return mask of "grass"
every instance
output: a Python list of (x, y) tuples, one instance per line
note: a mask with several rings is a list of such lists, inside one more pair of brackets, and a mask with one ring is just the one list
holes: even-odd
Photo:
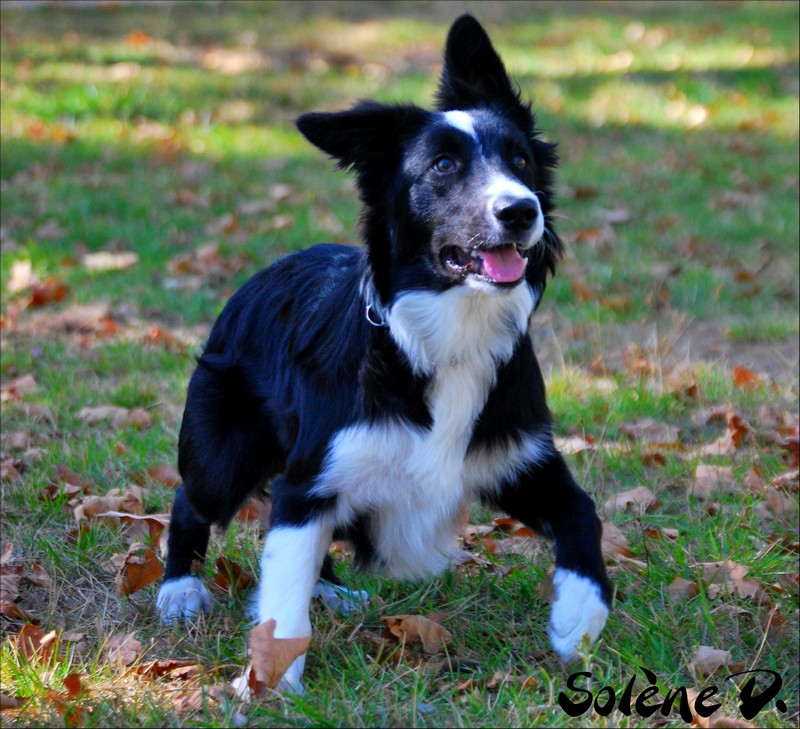
[[(3, 456), (21, 475), (4, 475), (0, 526), (16, 567), (41, 562), (55, 585), (21, 584), (19, 602), (46, 630), (62, 630), (61, 650), (47, 660), (26, 659), (15, 640), (23, 621), (1, 617), (0, 690), (26, 701), (20, 710), (3, 710), (3, 723), (16, 726), (217, 725), (362, 726), (639, 726), (655, 720), (618, 712), (569, 718), (556, 701), (573, 670), (591, 670), (593, 693), (609, 685), (619, 694), (634, 673), (637, 693), (647, 685), (641, 666), (656, 672), (659, 688), (719, 686), (723, 713), (741, 718), (735, 681), (697, 675), (691, 664), (698, 645), (730, 650), (732, 663), (781, 672), (786, 714), (772, 700), (754, 720), (764, 726), (796, 725), (800, 704), (798, 678), (797, 491), (776, 511), (766, 495), (743, 487), (754, 466), (766, 483), (790, 469), (791, 450), (783, 444), (798, 410), (798, 9), (792, 3), (539, 3), (483, 3), (469, 7), (486, 22), (512, 74), (536, 101), (539, 123), (561, 145), (560, 229), (570, 250), (534, 319), (533, 331), (560, 437), (583, 436), (600, 447), (568, 456), (576, 476), (629, 541), (633, 561), (611, 560), (617, 604), (601, 640), (580, 665), (564, 669), (549, 651), (546, 635), (549, 546), (533, 539), (528, 554), (477, 552), (513, 571), (501, 579), (487, 570), (455, 572), (421, 585), (354, 575), (346, 558), (337, 556), (345, 579), (381, 598), (364, 613), (341, 618), (316, 605), (305, 697), (243, 705), (213, 692), (190, 705), (193, 690), (232, 678), (245, 662), (247, 595), (225, 596), (193, 631), (163, 628), (153, 612), (154, 585), (122, 598), (104, 562), (127, 547), (125, 531), (97, 522), (78, 535), (66, 498), (40, 499), (60, 464), (72, 468), (99, 493), (143, 481), (147, 513), (165, 512), (172, 490), (143, 474), (150, 466), (174, 462), (183, 396), (195, 355), (226, 298), (255, 271), (290, 251), (320, 240), (354, 241), (358, 214), (352, 182), (299, 137), (290, 121), (305, 110), (341, 108), (362, 97), (430, 103), (447, 25), (456, 11), (447, 3), (281, 3), (2, 9), (1, 127), (2, 384), (32, 373), (37, 389), (3, 402)], [(402, 651), (381, 637), (381, 615), (437, 612), (454, 638), (446, 650), (477, 671), (453, 674), (413, 645)], [(134, 668), (152, 659), (193, 659), (204, 668), (199, 678), (147, 680), (106, 660), (106, 641), (130, 631), (144, 646)], [(254, 523), (237, 522), (215, 540), (205, 568), (209, 580), (220, 553), (257, 573), (260, 539)], [(760, 588), (755, 600), (709, 590), (700, 563), (728, 559), (745, 566)], [(101, 302), (117, 327), (108, 337), (46, 324), (70, 306)], [(749, 424), (750, 434), (732, 455), (698, 455), (724, 432), (724, 422), (700, 418), (701, 410), (728, 406)], [(30, 290), (10, 291), (11, 271), (26, 261), (41, 282), (53, 277), (68, 287), (65, 300), (28, 308)], [(87, 425), (77, 416), (82, 407), (107, 404), (148, 409), (153, 427)], [(732, 468), (732, 488), (706, 501), (688, 493), (700, 461)], [(642, 516), (604, 509), (610, 495), (647, 484), (660, 504)], [(680, 428), (677, 442), (664, 447), (625, 435), (626, 427), (647, 417)], [(175, 273), (174, 258), (215, 242), (225, 269)], [(94, 271), (81, 263), (85, 252), (136, 251), (139, 264), (122, 271)], [(672, 601), (667, 588), (676, 576), (698, 582), (698, 595)], [(64, 678), (78, 672), (86, 693), (65, 698)], [(734, 365), (754, 373), (754, 385), (736, 383)], [(488, 524), (494, 515), (476, 508), (471, 521)]]

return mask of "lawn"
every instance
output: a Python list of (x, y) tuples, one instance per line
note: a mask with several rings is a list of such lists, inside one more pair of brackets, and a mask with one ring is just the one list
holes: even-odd
[[(719, 690), (704, 703), (721, 705), (709, 718), (695, 716), (696, 727), (727, 720), (772, 727), (797, 725), (800, 712), (798, 665), (798, 359), (800, 272), (798, 196), (798, 7), (793, 2), (704, 2), (670, 3), (232, 2), (2, 6), (0, 268), (2, 360), (2, 496), (0, 562), (0, 688), (4, 726), (684, 726), (679, 708), (644, 716), (676, 688)], [(333, 554), (347, 583), (374, 596), (368, 608), (342, 617), (315, 603), (304, 696), (243, 703), (226, 689), (246, 664), (248, 583), (257, 572), (263, 524), (256, 504), (213, 540), (204, 575), (216, 588), (214, 612), (189, 629), (162, 627), (154, 610), (164, 525), (172, 501), (178, 432), (186, 384), (209, 328), (229, 296), (253, 273), (288, 252), (322, 241), (356, 242), (358, 211), (352, 180), (300, 137), (291, 120), (304, 111), (342, 109), (360, 98), (431, 104), (447, 25), (465, 8), (485, 23), (512, 76), (535, 101), (539, 125), (559, 144), (558, 225), (569, 251), (531, 323), (560, 443), (580, 483), (593, 494), (605, 526), (607, 563), (616, 592), (615, 607), (599, 643), (567, 668), (550, 652), (546, 632), (552, 553), (547, 543), (483, 508), (472, 511), (463, 542), (473, 561), (427, 583), (405, 583), (353, 572), (344, 545)], [(424, 615), (448, 631), (441, 646), (398, 640), (384, 619), (399, 615)], [(765, 692), (778, 674), (781, 688), (748, 713), (741, 696)], [(96, 516), (109, 510), (146, 518)], [(628, 712), (623, 693), (635, 676)], [(635, 701), (653, 683), (654, 697)]]

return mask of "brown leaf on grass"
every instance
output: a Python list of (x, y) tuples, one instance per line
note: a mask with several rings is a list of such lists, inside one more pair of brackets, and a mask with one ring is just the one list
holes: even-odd
[(145, 429), (151, 427), (153, 423), (153, 416), (143, 408), (130, 409), (112, 405), (104, 405), (100, 406), (88, 407), (83, 408), (77, 413), (76, 417), (88, 425), (94, 425), (108, 420), (113, 428), (132, 426), (138, 429)]
[(7, 402), (11, 400), (21, 399), (26, 395), (30, 394), (38, 390), (38, 386), (33, 375), (29, 373), (12, 379), (8, 381), (0, 387), (0, 402)]
[(131, 543), (137, 543), (147, 545), (156, 545), (162, 538), (169, 525), (170, 514), (146, 514), (142, 515), (119, 511), (111, 511), (97, 514), (97, 518), (114, 518), (127, 525), (128, 538)]
[(21, 606), (17, 603), (6, 599), (0, 599), (0, 615), (12, 620), (19, 619), (32, 623), (39, 622)]
[(264, 528), (268, 528), (271, 509), (271, 502), (260, 498), (250, 498), (239, 510), (234, 518), (239, 521), (260, 521)]
[(742, 445), (745, 437), (751, 429), (749, 425), (741, 418), (737, 415), (732, 406), (729, 406), (725, 415), (726, 423), (726, 430), (724, 434), (715, 441), (699, 449), (699, 456), (733, 455)]
[(784, 460), (790, 468), (797, 468), (800, 464), (800, 424), (796, 423), (792, 429), (786, 429), (790, 432), (785, 433), (784, 437), (777, 439), (777, 444), (787, 452), (784, 455)]
[(26, 699), (17, 698), (0, 691), (0, 710), (13, 709), (17, 709), (24, 705)]
[(788, 471), (773, 478), (770, 482), (770, 486), (786, 491), (788, 493), (798, 493), (800, 490), (800, 470), (796, 468), (795, 469)]
[(722, 561), (702, 563), (698, 564), (702, 569), (702, 578), (705, 584), (708, 596), (713, 599), (722, 592), (732, 595), (737, 595), (744, 598), (755, 599), (760, 589), (759, 583), (747, 577), (749, 568), (729, 560)]
[(456, 569), (464, 567), (476, 566), (480, 568), (484, 568), (490, 572), (499, 575), (501, 578), (506, 576), (516, 569), (514, 566), (507, 566), (492, 562), (480, 556), (465, 550), (460, 550), (451, 561), (451, 567)]
[(604, 506), (605, 510), (612, 513), (627, 512), (632, 512), (641, 515), (653, 511), (660, 504), (653, 494), (651, 490), (644, 486), (640, 486), (614, 495), (605, 502)]
[(728, 493), (734, 490), (736, 486), (734, 479), (732, 467), (711, 465), (711, 464), (697, 464), (693, 480), (689, 485), (688, 493), (702, 499), (709, 499), (713, 494)]
[(153, 549), (143, 548), (139, 545), (134, 545), (125, 556), (115, 578), (115, 584), (120, 593), (124, 595), (130, 595), (158, 580), (164, 574), (164, 569)]
[(181, 476), (177, 469), (171, 465), (166, 464), (151, 467), (147, 469), (147, 474), (152, 480), (170, 487), (176, 487), (181, 481)]
[(629, 541), (613, 522), (602, 521), (602, 551), (605, 557), (614, 560), (632, 557), (632, 553)]
[(741, 389), (750, 389), (757, 388), (761, 383), (761, 378), (750, 370), (741, 366), (732, 366), (732, 375), (735, 386)]
[(217, 558), (215, 563), (216, 571), (213, 577), (213, 583), (212, 587), (216, 587), (218, 591), (224, 594), (233, 594), (246, 588), (254, 582), (254, 577), (240, 566), (231, 560), (223, 556)]
[(493, 524), (484, 524), (478, 525), (472, 524), (468, 524), (464, 526), (462, 533), (464, 544), (465, 546), (470, 547), (475, 546), (485, 536), (492, 532), (495, 528)]
[(106, 643), (104, 647), (104, 652), (108, 661), (113, 664), (124, 666), (129, 666), (135, 662), (142, 648), (142, 644), (134, 637), (133, 633), (112, 636)]
[(40, 494), (40, 499), (45, 501), (54, 500), (63, 495), (67, 495), (70, 499), (81, 494), (87, 494), (93, 486), (90, 482), (82, 477), (62, 463), (58, 463), (55, 475), (51, 480), (49, 485), (43, 488)]
[(71, 485), (81, 486), (86, 488), (87, 492), (91, 485), (91, 483), (62, 463), (56, 465), (55, 482), (58, 483), (66, 482)]
[[(212, 242), (201, 246), (194, 251), (181, 254), (170, 259), (167, 265), (168, 272), (173, 275), (193, 275), (217, 279), (226, 279), (240, 271), (247, 262), (247, 257), (243, 254), (230, 255), (224, 256), (220, 253), (219, 244)], [(223, 223), (220, 232), (233, 232), (231, 227), (235, 222), (235, 217), (229, 222)]]
[(66, 689), (68, 697), (73, 699), (79, 696), (84, 691), (79, 674), (74, 672), (69, 674), (65, 677), (63, 682)]
[(46, 312), (38, 313), (30, 316), (27, 322), (27, 328), (32, 332), (44, 336), (67, 332), (75, 332), (89, 334), (98, 332), (110, 317), (110, 308), (108, 304), (99, 302), (88, 304), (82, 304), (70, 306), (57, 313)]
[(93, 253), (87, 253), (82, 257), (81, 262), (85, 268), (94, 271), (117, 271), (126, 269), (139, 264), (139, 256), (134, 252), (122, 252), (100, 251)]
[(634, 439), (660, 445), (668, 445), (676, 443), (680, 432), (680, 428), (651, 418), (646, 418), (630, 423), (623, 424), (619, 429), (627, 436)]
[[(212, 707), (219, 705), (228, 698), (233, 698), (233, 694), (226, 686), (218, 685), (190, 690), (172, 693), (169, 697), (174, 709), (179, 715), (196, 713), (202, 711), (207, 711)], [(232, 719), (236, 716), (238, 712), (234, 712)], [(232, 726), (236, 726), (232, 721)]]
[(493, 524), (509, 534), (511, 537), (532, 537), (536, 536), (536, 532), (519, 521), (510, 517), (498, 517), (493, 519)]
[(700, 392), (700, 388), (696, 372), (693, 370), (674, 370), (667, 374), (664, 381), (665, 389), (670, 393), (678, 397), (693, 400), (699, 397)]
[[(90, 495), (81, 499), (74, 509), (74, 515), (77, 523), (110, 512), (123, 512), (129, 514), (143, 514), (143, 508), (140, 497), (130, 489), (121, 494), (119, 489), (115, 489), (103, 496)], [(119, 523), (118, 517), (111, 516), (107, 518)]]
[(0, 459), (0, 482), (21, 484), (23, 483), (23, 479), (17, 468), (18, 463), (17, 463), (12, 459), (2, 456)]
[[(52, 580), (39, 562), (34, 562), (30, 567), (22, 564), (15, 566), (11, 565), (10, 550), (3, 555), (8, 558), (0, 567), (0, 614), (10, 619), (20, 619), (32, 622), (39, 622), (29, 612), (18, 603), (21, 597), (19, 586), (23, 581), (50, 589), (54, 587)], [(13, 550), (13, 545), (9, 544)]]
[[(710, 716), (705, 717), (698, 714), (695, 707), (695, 703), (700, 696), (700, 692), (692, 688), (687, 688), (686, 691), (689, 707), (689, 711), (692, 715), (691, 726), (700, 729), (756, 729), (756, 725), (741, 719), (729, 717), (716, 711)], [(708, 699), (705, 699), (704, 705), (708, 706)]]
[(31, 261), (27, 260), (20, 260), (12, 263), (10, 275), (7, 284), (7, 290), (9, 294), (14, 294), (28, 289), (39, 282), (39, 278), (33, 271)]
[(597, 450), (597, 446), (592, 437), (587, 435), (586, 438), (578, 436), (571, 436), (567, 438), (557, 437), (554, 438), (555, 445), (559, 452), (566, 454), (581, 454), (587, 452), (593, 452)]
[(424, 653), (435, 654), (441, 652), (445, 643), (449, 642), (453, 636), (443, 626), (426, 617), (418, 615), (381, 616), (381, 620), (386, 626), (384, 633), (384, 637), (393, 637), (400, 642), (408, 644), (416, 642), (421, 643)]
[(148, 346), (162, 346), (172, 353), (181, 353), (187, 349), (188, 345), (186, 341), (175, 334), (164, 328), (156, 325), (151, 325), (143, 335), (141, 341)]
[(307, 651), (310, 645), (310, 636), (280, 639), (275, 637), (276, 622), (273, 618), (256, 627), (251, 633), (251, 652), (252, 656), (248, 682), (251, 689), (256, 696), (260, 696), (268, 689), (275, 689), (286, 671), (296, 659)]
[(189, 680), (196, 677), (199, 673), (200, 666), (195, 661), (191, 660), (166, 659), (164, 660), (155, 660), (148, 663), (137, 666), (134, 672), (140, 677), (153, 680), (164, 677), (168, 679), (173, 678), (177, 680)]
[(731, 652), (726, 650), (716, 649), (709, 646), (699, 646), (694, 653), (690, 666), (695, 672), (704, 676), (709, 676), (730, 663), (731, 659)]
[(28, 303), (29, 307), (40, 307), (63, 300), (69, 292), (69, 287), (62, 280), (57, 277), (53, 276), (39, 283), (33, 283), (30, 287), (30, 297)]
[(683, 578), (676, 576), (668, 587), (668, 591), (671, 603), (677, 603), (691, 599), (699, 594), (699, 589), (696, 582), (687, 580)]
[(29, 660), (37, 658), (45, 664), (53, 654), (57, 644), (57, 632), (53, 630), (47, 633), (31, 623), (26, 623), (20, 630), (16, 638), (18, 650)]

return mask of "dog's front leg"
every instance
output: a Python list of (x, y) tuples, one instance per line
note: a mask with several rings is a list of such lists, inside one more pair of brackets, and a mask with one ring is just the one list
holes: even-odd
[[(257, 613), (259, 624), (274, 618), (276, 624), (274, 638), (293, 638), (311, 636), (311, 626), (309, 612), (311, 599), (320, 574), (323, 560), (332, 539), (332, 528), (323, 517), (313, 517), (307, 522), (297, 525), (279, 524), (271, 528), (267, 534), (261, 560), (261, 575), (257, 597)], [(278, 686), (278, 690), (302, 693), (303, 689), (301, 681), (305, 663), (305, 653), (296, 659), (285, 673)]]
[(601, 549), (602, 528), (592, 500), (575, 482), (561, 455), (554, 449), (546, 459), (530, 466), (517, 478), (504, 484), (495, 491), (485, 495), (488, 500), (541, 534), (554, 540), (556, 567), (553, 582), (555, 593), (549, 628), (549, 636), (554, 649), (565, 662), (576, 659), (586, 635), (591, 643), (595, 641), (606, 623), (612, 598), (612, 589), (607, 576)]

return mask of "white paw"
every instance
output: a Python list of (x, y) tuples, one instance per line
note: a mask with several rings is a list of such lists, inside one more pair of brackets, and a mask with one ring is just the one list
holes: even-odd
[(597, 583), (570, 570), (557, 569), (553, 581), (556, 592), (556, 599), (552, 606), (549, 630), (550, 640), (556, 652), (565, 663), (579, 657), (578, 649), (587, 635), (589, 644), (594, 643), (605, 625), (609, 612), (608, 607), (601, 597), (601, 591)]
[[(305, 690), (301, 682), (305, 661), (305, 653), (293, 662), (279, 682), (274, 691), (283, 694), (293, 694), (299, 696), (303, 694)], [(249, 682), (250, 673), (253, 667), (248, 666), (242, 674), (231, 681), (231, 688), (235, 696), (242, 701), (251, 701), (254, 697)]]
[(280, 680), (275, 690), (284, 694), (294, 694), (299, 696), (303, 694), (305, 690), (301, 680), (304, 670), (306, 654), (301, 654), (291, 665)]
[(168, 580), (163, 583), (159, 591), (156, 602), (163, 624), (172, 625), (175, 619), (186, 619), (195, 618), (202, 612), (209, 612), (211, 608), (211, 597), (199, 578), (192, 576), (187, 576), (179, 578)]
[(369, 600), (369, 596), (366, 591), (352, 590), (340, 585), (335, 585), (331, 583), (320, 580), (316, 585), (313, 593), (313, 597), (319, 597), (327, 607), (341, 614), (348, 614), (355, 610), (363, 610), (368, 606)]

